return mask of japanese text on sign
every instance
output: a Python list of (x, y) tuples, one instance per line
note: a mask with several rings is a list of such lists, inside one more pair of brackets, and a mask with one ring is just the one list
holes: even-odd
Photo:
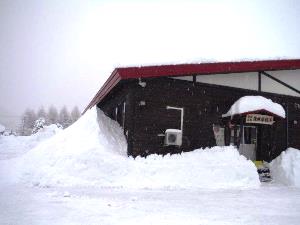
[(246, 117), (246, 123), (250, 123), (263, 124), (272, 125), (274, 122), (274, 117), (272, 116), (257, 114), (248, 114)]

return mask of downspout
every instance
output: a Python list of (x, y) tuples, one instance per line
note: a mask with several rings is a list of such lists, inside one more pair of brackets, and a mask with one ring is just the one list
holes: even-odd
[(258, 92), (261, 92), (261, 72), (258, 72)]

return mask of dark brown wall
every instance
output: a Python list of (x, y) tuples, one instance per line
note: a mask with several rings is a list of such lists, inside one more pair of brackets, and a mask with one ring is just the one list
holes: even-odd
[[(125, 130), (128, 131), (128, 143), (129, 155), (135, 156), (140, 155), (144, 156), (154, 153), (164, 154), (169, 153), (176, 153), (184, 151), (188, 151), (202, 147), (214, 146), (215, 142), (212, 125), (221, 123), (221, 115), (227, 112), (232, 104), (241, 97), (247, 95), (262, 95), (269, 98), (283, 105), (289, 104), (289, 142), (292, 147), (300, 148), (300, 98), (286, 96), (266, 93), (259, 93), (255, 91), (241, 89), (221, 86), (197, 83), (187, 81), (164, 78), (146, 79), (146, 87), (140, 86), (137, 80), (131, 80), (121, 83), (107, 99), (98, 105), (108, 116), (113, 108), (122, 101), (126, 101), (126, 115)], [(269, 126), (261, 126), (261, 139), (259, 143), (262, 150), (258, 154), (259, 158), (269, 160), (280, 154), (286, 148), (286, 122), (283, 120), (277, 123), (271, 130)], [(165, 106), (184, 107), (183, 143), (181, 147), (168, 147), (164, 146), (164, 137), (158, 134), (164, 134), (165, 130), (171, 128), (180, 129), (180, 112), (176, 110), (167, 110)], [(147, 104), (144, 106), (139, 104), (143, 101)], [(269, 140), (273, 140), (271, 144)]]

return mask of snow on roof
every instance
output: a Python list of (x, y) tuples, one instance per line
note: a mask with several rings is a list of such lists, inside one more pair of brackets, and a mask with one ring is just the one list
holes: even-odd
[(285, 111), (283, 107), (279, 104), (275, 103), (271, 100), (261, 96), (244, 96), (239, 99), (232, 105), (230, 109), (227, 113), (222, 115), (222, 117), (235, 116), (233, 115), (242, 114), (248, 112), (260, 111), (261, 110), (267, 111), (282, 118), (285, 118)]
[(0, 124), (0, 132), (4, 132), (5, 131), (5, 127), (4, 126)]

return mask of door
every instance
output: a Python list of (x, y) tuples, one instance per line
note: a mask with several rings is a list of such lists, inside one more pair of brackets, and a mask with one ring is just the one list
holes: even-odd
[(257, 142), (257, 127), (255, 126), (244, 126), (243, 129), (243, 136), (241, 140), (241, 143), (238, 150), (239, 150), (240, 154), (245, 156), (248, 159), (254, 161), (256, 160)]

